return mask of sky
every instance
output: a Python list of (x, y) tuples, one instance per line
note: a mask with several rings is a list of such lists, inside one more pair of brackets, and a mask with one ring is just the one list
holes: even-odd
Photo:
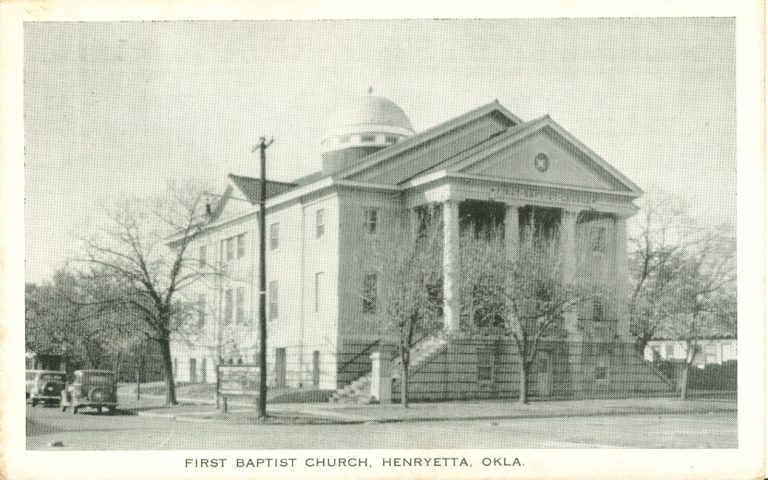
[(29, 22), (24, 33), (25, 223), (26, 281), (45, 281), (80, 251), (82, 237), (97, 227), (101, 207), (128, 197), (162, 197), (171, 181), (196, 181), (223, 190), (228, 173), (257, 176), (258, 158), (250, 150), (262, 135), (276, 139), (268, 151), (268, 178), (287, 181), (320, 169), (319, 143), (335, 105), (353, 95), (365, 95), (368, 88), (400, 105), (418, 132), (496, 99), (525, 121), (547, 114), (646, 191), (664, 191), (682, 198), (701, 225), (736, 222), (736, 104), (734, 20), (725, 18), (607, 19), (408, 20), (89, 22)]

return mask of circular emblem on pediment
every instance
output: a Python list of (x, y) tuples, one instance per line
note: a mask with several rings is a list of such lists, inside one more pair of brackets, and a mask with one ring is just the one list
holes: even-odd
[(537, 170), (541, 172), (547, 171), (550, 165), (550, 160), (547, 155), (543, 153), (538, 153), (534, 159), (534, 164)]

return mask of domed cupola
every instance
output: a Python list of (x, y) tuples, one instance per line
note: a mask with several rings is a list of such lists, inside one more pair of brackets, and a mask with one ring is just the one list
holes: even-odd
[(372, 88), (368, 88), (368, 95), (355, 97), (341, 105), (329, 119), (324, 137), (321, 143), (323, 170), (327, 173), (332, 173), (376, 152), (400, 141), (414, 133), (410, 120), (400, 107), (386, 98), (372, 95)]

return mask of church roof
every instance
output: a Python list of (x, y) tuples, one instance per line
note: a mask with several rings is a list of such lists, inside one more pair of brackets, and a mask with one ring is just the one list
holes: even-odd
[[(236, 175), (230, 173), (228, 177), (237, 188), (238, 188), (251, 204), (255, 204), (260, 201), (261, 187), (261, 180), (258, 178)], [(280, 182), (271, 180), (266, 180), (266, 198), (270, 198), (292, 189), (298, 185), (295, 183)]]

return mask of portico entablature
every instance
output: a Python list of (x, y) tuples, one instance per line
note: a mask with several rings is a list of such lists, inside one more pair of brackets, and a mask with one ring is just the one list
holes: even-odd
[(405, 202), (407, 209), (430, 203), (441, 203), (449, 200), (460, 201), (469, 200), (490, 201), (520, 206), (529, 205), (557, 208), (572, 211), (588, 210), (614, 214), (619, 217), (625, 218), (633, 216), (639, 209), (631, 202), (638, 195), (633, 193), (569, 187), (543, 184), (515, 182), (501, 179), (456, 173), (446, 173), (440, 176), (433, 176), (430, 182), (414, 186), (405, 194)]

